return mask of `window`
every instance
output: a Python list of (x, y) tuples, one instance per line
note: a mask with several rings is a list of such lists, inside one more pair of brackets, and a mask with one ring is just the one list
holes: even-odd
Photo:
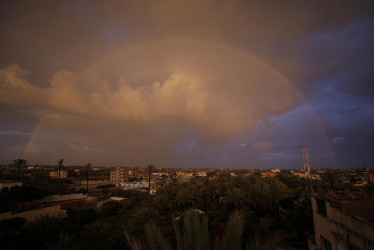
[(316, 198), (317, 206), (317, 212), (322, 215), (325, 216), (327, 216), (326, 207), (326, 205), (325, 200), (320, 199)]
[(321, 240), (322, 248), (325, 250), (332, 250), (331, 242), (329, 241), (321, 235)]

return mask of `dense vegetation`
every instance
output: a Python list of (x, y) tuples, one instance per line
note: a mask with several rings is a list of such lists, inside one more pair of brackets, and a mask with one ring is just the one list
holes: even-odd
[[(308, 236), (313, 234), (313, 221), (309, 197), (311, 190), (327, 190), (333, 187), (343, 189), (347, 187), (332, 178), (321, 181), (314, 181), (293, 176), (284, 171), (275, 178), (262, 179), (260, 175), (256, 174), (245, 177), (239, 172), (236, 177), (225, 171), (218, 171), (216, 179), (200, 178), (193, 178), (188, 182), (178, 182), (175, 178), (170, 181), (162, 180), (157, 183), (157, 193), (153, 195), (139, 191), (117, 191), (111, 195), (128, 198), (121, 203), (113, 202), (105, 203), (99, 212), (92, 208), (77, 210), (68, 210), (66, 219), (43, 217), (33, 223), (26, 223), (21, 219), (14, 219), (0, 222), (0, 243), (3, 249), (167, 249), (275, 249), (276, 247), (306, 249)], [(5, 192), (10, 196), (18, 190), (6, 190), (1, 192), (2, 202)], [(47, 190), (39, 189), (36, 193), (44, 194)]]

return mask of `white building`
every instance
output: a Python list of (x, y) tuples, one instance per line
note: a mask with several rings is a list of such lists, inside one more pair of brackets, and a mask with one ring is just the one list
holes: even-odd
[[(68, 170), (65, 170), (61, 169), (60, 172), (60, 178), (67, 178), (68, 176)], [(51, 178), (59, 178), (59, 172), (58, 170), (56, 171), (51, 171), (49, 174)]]

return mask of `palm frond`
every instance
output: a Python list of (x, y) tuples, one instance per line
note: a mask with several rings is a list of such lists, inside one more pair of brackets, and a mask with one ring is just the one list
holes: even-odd
[(172, 250), (171, 244), (168, 241), (164, 236), (160, 228), (155, 224), (147, 224), (145, 227), (145, 234), (148, 246), (150, 250)]
[(242, 249), (242, 237), (245, 221), (245, 217), (243, 213), (239, 211), (235, 211), (230, 215), (229, 220), (225, 234), (219, 244), (219, 245), (218, 249), (225, 250), (237, 250)]
[(269, 237), (264, 239), (262, 238), (257, 234), (254, 235), (253, 240), (250, 245), (248, 245), (246, 246), (246, 250), (273, 250), (280, 249), (280, 247), (283, 241), (283, 236), (281, 233), (277, 232), (275, 233)]
[(122, 229), (122, 234), (125, 238), (126, 239), (128, 244), (132, 250), (142, 250), (144, 249), (141, 243), (141, 242), (128, 232), (127, 228), (123, 225), (121, 225)]
[(181, 216), (173, 220), (173, 226), (176, 237), (177, 249), (180, 250), (196, 250), (200, 249), (202, 250), (209, 249), (209, 238), (208, 221), (206, 216), (200, 214), (198, 211), (192, 209), (187, 211)]

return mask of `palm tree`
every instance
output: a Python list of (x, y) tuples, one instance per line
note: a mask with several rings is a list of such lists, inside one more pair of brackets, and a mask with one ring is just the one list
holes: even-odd
[(257, 234), (253, 237), (253, 240), (250, 245), (246, 245), (246, 250), (273, 250), (280, 249), (283, 239), (283, 235), (277, 232), (267, 238), (263, 239)]
[(272, 178), (268, 180), (268, 182), (267, 189), (271, 197), (273, 206), (273, 212), (277, 219), (277, 223), (279, 227), (280, 226), (279, 207), (279, 201), (285, 198), (288, 194), (288, 190), (286, 185), (277, 179), (276, 178)]
[(235, 211), (230, 215), (228, 224), (225, 233), (222, 239), (216, 241), (216, 245), (215, 249), (222, 250), (238, 250), (242, 249), (242, 236), (246, 219), (244, 214), (239, 211)]
[(151, 191), (151, 174), (152, 170), (156, 169), (155, 168), (155, 166), (151, 164), (149, 164), (147, 168), (149, 175), (149, 194), (151, 193), (150, 189)]
[(310, 201), (310, 197), (313, 190), (313, 180), (310, 178), (304, 178), (303, 183), (303, 185), (305, 193), (305, 199), (309, 201)]
[(226, 197), (224, 197), (223, 201), (227, 203), (229, 203), (233, 204), (235, 208), (240, 210), (241, 206), (241, 200), (245, 199), (245, 196), (242, 190), (238, 188), (234, 188), (230, 190), (229, 190)]
[(153, 196), (152, 203), (155, 208), (161, 211), (169, 210), (173, 208), (173, 204), (171, 200), (169, 198), (167, 194), (163, 193), (162, 194), (156, 193), (157, 194)]
[(335, 169), (331, 168), (327, 170), (324, 175), (324, 179), (330, 183), (331, 189), (334, 189), (333, 183), (337, 180), (338, 176), (338, 175)]
[(127, 241), (128, 245), (129, 245), (130, 249), (135, 250), (141, 250), (145, 249), (140, 241), (128, 232), (128, 230), (125, 225), (122, 224), (121, 226), (122, 228), (122, 234)]
[(75, 249), (74, 246), (75, 234), (63, 233), (59, 233), (58, 237), (58, 241), (54, 244), (48, 244), (48, 249), (67, 250), (71, 249)]
[(260, 200), (264, 199), (263, 198), (264, 192), (264, 183), (259, 181), (258, 181), (249, 186), (249, 187), (246, 194), (248, 197), (254, 208), (255, 212), (258, 216), (259, 213), (260, 207)]
[(63, 166), (63, 161), (65, 160), (61, 159), (59, 160), (58, 161), (58, 180), (60, 180), (61, 172), (61, 170)]
[(96, 221), (90, 224), (86, 225), (84, 230), (82, 233), (82, 235), (85, 240), (85, 247), (89, 248), (90, 249), (106, 249), (106, 243), (108, 243), (106, 237), (108, 237), (110, 233), (109, 229), (107, 224), (100, 220), (96, 220)]
[(209, 236), (208, 221), (207, 217), (203, 215), (197, 211), (193, 209), (185, 211), (181, 216), (173, 219), (173, 227), (175, 234), (176, 239), (177, 249), (189, 250), (198, 249), (209, 249)]
[(150, 207), (140, 207), (133, 212), (130, 217), (130, 224), (134, 225), (135, 226), (142, 226), (150, 222), (159, 215), (159, 211), (154, 208)]
[[(175, 249), (184, 250), (210, 249), (210, 245), (208, 221), (207, 217), (194, 209), (189, 209), (180, 216), (172, 219), (173, 228), (175, 235), (176, 246)], [(226, 230), (221, 240), (217, 239), (215, 249), (220, 250), (237, 250), (242, 249), (242, 237), (245, 221), (245, 217), (241, 212), (235, 211), (230, 215)], [(127, 229), (123, 226), (123, 233), (128, 242), (129, 245), (132, 250), (154, 249), (167, 250), (172, 249), (170, 242), (166, 239), (161, 230), (156, 224), (146, 224), (145, 229), (146, 240), (145, 244), (128, 233)]]
[(39, 249), (42, 247), (53, 238), (54, 233), (56, 233), (55, 220), (47, 214), (46, 216), (41, 216), (39, 217), (34, 221), (30, 224), (29, 229), (33, 239), (30, 246), (28, 247), (31, 249)]
[(18, 180), (21, 181), (21, 168), (22, 166), (26, 166), (27, 164), (27, 160), (18, 158), (17, 160), (13, 160), (13, 165), (18, 167)]
[(177, 205), (182, 206), (185, 208), (191, 208), (191, 207), (195, 200), (195, 198), (193, 194), (190, 189), (186, 188), (183, 188), (179, 190), (175, 198), (175, 201), (179, 204)]
[(203, 177), (201, 180), (202, 189), (203, 193), (203, 210), (206, 211), (207, 209), (207, 191), (209, 190), (210, 186), (209, 178), (207, 177)]

